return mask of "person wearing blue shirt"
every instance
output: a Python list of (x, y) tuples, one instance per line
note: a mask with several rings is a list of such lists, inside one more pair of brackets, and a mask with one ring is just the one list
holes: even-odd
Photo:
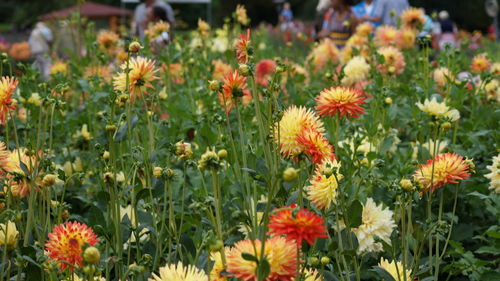
[(380, 24), (379, 23), (372, 20), (375, 16), (375, 12), (378, 0), (364, 0), (352, 7), (353, 12), (360, 22), (362, 22), (367, 21), (371, 23), (376, 27)]
[(279, 16), (279, 20), (281, 24), (281, 27), (282, 31), (288, 30), (289, 29), (293, 29), (293, 13), (291, 9), (290, 3), (286, 2), (285, 2)]

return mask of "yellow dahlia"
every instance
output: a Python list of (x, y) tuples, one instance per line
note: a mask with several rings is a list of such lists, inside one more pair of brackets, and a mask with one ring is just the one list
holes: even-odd
[(406, 271), (404, 271), (403, 265), (402, 263), (398, 261), (394, 261), (390, 262), (389, 261), (384, 259), (382, 257), (378, 265), (378, 266), (382, 268), (386, 271), (397, 281), (411, 281), (411, 270), (406, 267)]
[(365, 37), (371, 34), (374, 30), (374, 25), (369, 22), (363, 22), (356, 27), (355, 34), (358, 35)]
[(93, 246), (99, 241), (91, 228), (84, 224), (69, 221), (64, 224), (54, 226), (54, 228), (52, 232), (48, 234), (48, 240), (45, 245), (48, 256), (53, 260), (60, 263), (60, 268), (64, 270), (66, 268), (71, 265), (70, 270), (72, 270), (76, 267), (83, 267), (82, 256), (83, 251), (82, 247), (86, 244)]
[(169, 23), (160, 20), (160, 21), (157, 22), (149, 25), (145, 32), (145, 34), (150, 41), (154, 40), (156, 38), (162, 34), (164, 32), (168, 32), (170, 28), (170, 27)]
[[(213, 281), (224, 281), (228, 280), (228, 279), (227, 275), (221, 275), (221, 273), (225, 272), (225, 269), (223, 265), (221, 253), (220, 251), (210, 252), (210, 260), (214, 262), (214, 264), (210, 272), (210, 280)], [(226, 247), (225, 250), (226, 253), (230, 251), (230, 247)]]
[[(363, 206), (362, 217), (362, 222), (360, 226), (352, 229), (356, 236), (359, 242), (358, 253), (369, 252), (377, 252), (382, 250), (382, 243), (378, 242), (375, 242), (375, 236), (387, 243), (391, 243), (390, 237), (396, 225), (393, 218), (393, 212), (390, 210), (383, 207), (382, 204), (378, 205), (374, 202), (372, 198), (368, 198), (366, 202)], [(342, 229), (343, 225), (341, 225)]]
[(117, 91), (124, 92), (129, 91), (130, 96), (130, 100), (132, 103), (135, 102), (136, 97), (139, 97), (143, 94), (147, 93), (147, 88), (154, 89), (154, 87), (151, 83), (155, 80), (160, 79), (155, 75), (158, 70), (155, 67), (155, 63), (151, 60), (146, 58), (140, 57), (131, 58), (129, 64), (130, 71), (128, 76), (129, 80), (128, 83), (129, 89), (126, 89), (126, 72), (127, 64), (126, 62), (121, 65), (122, 72), (121, 72), (114, 77), (114, 89)]
[(492, 63), (490, 68), (490, 72), (494, 75), (500, 75), (500, 63), (498, 62), (494, 62), (496, 63)]
[(422, 9), (414, 8), (415, 7), (410, 7), (402, 12), (401, 17), (402, 23), (406, 28), (415, 29), (421, 29), (425, 23), (425, 19), (424, 14)]
[(147, 279), (150, 281), (209, 281), (208, 276), (201, 270), (192, 265), (184, 266), (180, 261), (177, 265), (173, 264), (168, 264), (163, 267), (159, 268), (159, 275), (152, 273), (153, 278)]
[(53, 63), (50, 70), (50, 74), (54, 75), (59, 74), (59, 73), (64, 75), (67, 74), (67, 63), (66, 63), (62, 61), (57, 61)]
[(114, 32), (110, 30), (101, 30), (98, 34), (96, 40), (99, 44), (99, 47), (104, 51), (109, 54), (113, 52), (116, 45), (119, 40), (119, 35)]
[(348, 62), (344, 68), (344, 73), (345, 75), (341, 82), (345, 86), (351, 86), (356, 83), (361, 82), (367, 79), (369, 75), (370, 67), (365, 58), (361, 56), (355, 56)]
[(209, 37), (208, 36), (210, 31), (210, 25), (205, 21), (201, 19), (198, 19), (198, 30), (203, 38)]
[(400, 74), (404, 71), (405, 64), (405, 60), (403, 55), (400, 50), (394, 47), (391, 46), (387, 47), (378, 48), (377, 52), (384, 57), (384, 62), (378, 65), (378, 70), (387, 75), (391, 76), (395, 75)]
[(490, 68), (491, 61), (489, 60), (487, 54), (485, 53), (481, 53), (483, 54), (479, 54), (474, 57), (473, 58), (470, 67), (472, 71), (472, 72), (479, 73), (480, 73)]
[(304, 151), (304, 146), (299, 143), (297, 139), (304, 129), (310, 129), (320, 133), (324, 133), (323, 123), (313, 111), (304, 107), (298, 107), (293, 105), (286, 110), (285, 111), (281, 119), (276, 126), (280, 128), (275, 131), (274, 139), (280, 148), (280, 151), (283, 156), (289, 158), (297, 156)]
[(485, 85), (484, 84), (484, 89), (486, 92), (486, 93), (488, 100), (495, 100), (498, 102), (500, 102), (500, 81), (497, 79), (493, 79), (490, 81)]
[[(266, 240), (264, 248), (264, 256), (270, 264), (270, 274), (264, 281), (291, 281), (296, 273), (297, 251), (296, 244), (281, 236), (275, 236)], [(231, 249), (227, 255), (227, 271), (239, 279), (247, 281), (257, 281), (257, 276), (256, 272), (257, 266), (256, 262), (243, 259), (242, 254), (247, 253), (252, 255), (259, 259), (261, 254), (261, 241), (257, 240), (253, 242), (249, 240), (244, 240), (239, 242)]]
[(391, 26), (387, 25), (381, 25), (383, 26), (378, 27), (376, 31), (375, 32), (375, 44), (381, 47), (384, 46), (389, 46), (394, 45), (397, 43), (398, 33), (399, 33), (397, 29)]
[(16, 225), (15, 223), (11, 221), (7, 221), (5, 224), (3, 223), (0, 224), (0, 246), (6, 247), (9, 251), (15, 248), (19, 234), (17, 230)]
[(447, 183), (458, 183), (458, 180), (466, 180), (470, 175), (470, 167), (467, 161), (461, 156), (455, 153), (445, 153), (436, 156), (434, 159), (430, 159), (426, 164), (422, 164), (419, 169), (416, 170), (413, 176), (415, 181), (422, 185), (424, 192), (433, 191)]
[(436, 118), (446, 118), (450, 119), (451, 122), (458, 120), (460, 117), (458, 110), (454, 109), (450, 109), (450, 107), (448, 107), (444, 101), (440, 103), (434, 96), (430, 101), (426, 99), (423, 104), (419, 102), (417, 103), (416, 104), (419, 109), (424, 112)]
[(398, 32), (397, 43), (398, 48), (403, 49), (412, 48), (415, 44), (417, 34), (416, 34), (415, 30), (406, 28), (403, 28)]
[(247, 13), (245, 6), (241, 5), (238, 4), (235, 11), (235, 17), (237, 22), (245, 26), (249, 24), (250, 23), (250, 19), (248, 18)]
[[(312, 269), (312, 270), (307, 268), (304, 270), (303, 279), (300, 280), (307, 281), (322, 281), (324, 280), (322, 276), (314, 269)], [(291, 280), (295, 280), (295, 277), (294, 279)]]
[(307, 197), (310, 202), (317, 208), (322, 210), (326, 210), (330, 208), (331, 204), (336, 202), (338, 184), (337, 180), (341, 180), (343, 177), (343, 175), (339, 173), (341, 164), (335, 160), (326, 160), (315, 168), (315, 173), (310, 181), (310, 185), (305, 188), (307, 192)]
[(365, 98), (360, 91), (351, 88), (341, 87), (333, 87), (329, 89), (324, 89), (315, 99), (317, 104), (316, 108), (318, 111), (319, 115), (323, 117), (326, 116), (332, 117), (338, 114), (341, 117), (345, 116), (348, 118), (356, 118), (360, 115), (364, 113), (364, 109), (360, 105), (365, 103)]
[(489, 189), (494, 191), (496, 193), (500, 193), (500, 154), (492, 158), (492, 164), (486, 167), (490, 172), (484, 176), (490, 180), (490, 184)]

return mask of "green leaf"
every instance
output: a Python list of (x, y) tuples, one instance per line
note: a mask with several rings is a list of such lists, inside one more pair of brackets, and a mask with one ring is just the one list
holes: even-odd
[(355, 228), (359, 227), (361, 225), (362, 221), (362, 215), (363, 207), (360, 201), (356, 200), (351, 203), (351, 204), (348, 209), (348, 223), (350, 227)]
[[(128, 132), (127, 126), (127, 122), (124, 122), (118, 129), (115, 134), (114, 137), (114, 141), (119, 142), (123, 141), (127, 135), (127, 130)], [(137, 123), (138, 119), (137, 115), (133, 115), (131, 119), (131, 128), (133, 129)]]
[(264, 258), (259, 264), (257, 269), (258, 279), (261, 280), (265, 280), (268, 276), (270, 272), (270, 265), (266, 258)]

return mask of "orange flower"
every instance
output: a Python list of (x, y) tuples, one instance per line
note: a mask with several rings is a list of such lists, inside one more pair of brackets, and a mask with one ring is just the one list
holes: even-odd
[(385, 25), (378, 27), (375, 32), (375, 39), (374, 37), (375, 43), (379, 46), (388, 46), (395, 45), (397, 42), (398, 33), (399, 33), (397, 29), (391, 26)]
[(141, 57), (130, 58), (129, 65), (130, 70), (128, 79), (129, 77), (128, 84), (129, 88), (130, 89), (126, 89), (126, 72), (127, 64), (126, 62), (121, 65), (123, 72), (120, 72), (114, 79), (114, 89), (118, 91), (124, 92), (128, 90), (130, 95), (130, 100), (132, 103), (135, 102), (136, 97), (141, 95), (147, 93), (147, 88), (154, 89), (154, 87), (151, 83), (159, 78), (155, 75), (158, 70), (155, 67), (155, 62), (149, 59)]
[[(270, 274), (264, 281), (292, 281), (295, 276), (297, 268), (297, 248), (284, 237), (276, 236), (266, 240), (264, 247), (264, 255), (270, 266)], [(256, 262), (243, 259), (242, 254), (246, 253), (250, 254), (259, 259), (261, 255), (262, 244), (260, 240), (250, 241), (252, 240), (244, 240), (238, 242), (227, 254), (227, 271), (240, 280), (249, 281), (257, 281), (257, 276), (256, 272), (257, 268)]]
[(411, 48), (415, 45), (416, 37), (416, 32), (412, 29), (404, 28), (399, 31), (397, 39), (397, 44), (398, 48), (403, 49)]
[(486, 70), (490, 67), (491, 62), (488, 58), (486, 53), (482, 53), (475, 56), (472, 60), (470, 67), (472, 71), (476, 73), (480, 73)]
[(223, 80), (225, 76), (229, 75), (232, 71), (232, 67), (228, 64), (225, 63), (221, 60), (218, 59), (211, 62), (214, 67), (212, 78), (214, 80)]
[(372, 23), (368, 22), (365, 22), (360, 24), (356, 27), (355, 34), (356, 35), (363, 37), (365, 37), (369, 35), (373, 32), (374, 28), (374, 26)]
[(60, 268), (63, 270), (71, 264), (70, 271), (74, 270), (74, 267), (82, 267), (82, 247), (86, 244), (93, 246), (99, 241), (96, 235), (91, 228), (84, 224), (80, 224), (79, 222), (73, 222), (69, 221), (64, 224), (54, 226), (53, 232), (48, 234), (49, 239), (45, 245), (49, 257), (57, 262), (60, 262)]
[(170, 28), (170, 24), (161, 20), (153, 24), (150, 24), (145, 32), (145, 34), (150, 41), (154, 40), (156, 38), (162, 34), (164, 32), (168, 32)]
[(311, 61), (311, 64), (314, 65), (314, 70), (318, 71), (324, 68), (329, 62), (334, 63), (338, 62), (340, 53), (334, 42), (330, 39), (324, 39), (315, 47), (311, 51), (307, 58), (308, 61)]
[(299, 208), (294, 204), (292, 205), (283, 207), (277, 210), (275, 214), (271, 215), (269, 219), (270, 221), (268, 226), (270, 234), (279, 235), (286, 235), (287, 239), (295, 240), (300, 247), (302, 244), (303, 239), (312, 246), (317, 238), (328, 238), (328, 233), (324, 221), (321, 217), (311, 212), (304, 208)]
[(437, 155), (434, 159), (428, 160), (427, 164), (422, 164), (420, 168), (413, 175), (415, 180), (423, 186), (424, 192), (433, 191), (447, 183), (456, 183), (460, 180), (466, 180), (470, 175), (470, 166), (463, 157), (455, 153), (445, 153)]
[(274, 137), (277, 144), (279, 145), (281, 154), (285, 157), (289, 158), (296, 157), (304, 151), (305, 147), (298, 142), (298, 138), (306, 128), (320, 133), (324, 133), (323, 122), (318, 118), (320, 117), (311, 110), (304, 107), (297, 107), (294, 105), (285, 110), (281, 119), (276, 126), (280, 129), (275, 131)]
[(238, 71), (234, 71), (224, 78), (224, 85), (221, 92), (218, 93), (219, 102), (224, 108), (228, 115), (237, 101), (239, 97), (251, 96), (251, 93), (245, 88), (247, 87), (246, 82), (246, 77), (239, 75)]
[(302, 132), (297, 138), (297, 142), (304, 147), (304, 152), (306, 156), (308, 156), (311, 161), (316, 164), (321, 164), (324, 160), (329, 159), (335, 159), (333, 146), (332, 146), (322, 133), (310, 128), (305, 128)]
[(11, 103), (13, 102), (12, 97), (12, 93), (18, 85), (18, 79), (6, 76), (0, 79), (0, 124), (5, 124), (10, 111), (15, 110), (15, 106)]
[(246, 34), (247, 35), (241, 34), (240, 35), (240, 39), (236, 41), (235, 47), (237, 60), (238, 64), (247, 63), (249, 59), (249, 55), (250, 33), (250, 29), (247, 29)]
[(268, 87), (268, 79), (269, 81), (271, 75), (275, 70), (277, 66), (275, 61), (270, 59), (264, 59), (257, 63), (255, 73), (256, 75), (255, 79), (258, 84), (264, 87)]
[(101, 30), (98, 34), (96, 40), (99, 44), (100, 48), (106, 52), (108, 54), (114, 53), (113, 52), (115, 47), (117, 42), (118, 42), (119, 38), (118, 34), (110, 30)]
[(382, 47), (377, 50), (378, 54), (382, 55), (385, 59), (384, 63), (378, 65), (377, 68), (384, 74), (391, 76), (395, 75), (400, 74), (404, 71), (405, 63), (404, 57), (402, 53), (395, 47), (390, 46), (388, 47)]
[(422, 9), (412, 7), (402, 12), (401, 17), (402, 22), (404, 26), (404, 27), (414, 29), (420, 29), (425, 23), (425, 18)]
[(185, 80), (183, 76), (185, 71), (184, 66), (180, 63), (173, 63), (168, 66), (168, 68), (164, 63), (162, 66), (162, 71), (166, 71), (169, 75), (172, 81), (177, 84), (184, 84)]
[(365, 103), (365, 98), (362, 93), (353, 89), (340, 86), (335, 88), (325, 89), (315, 99), (318, 105), (315, 107), (318, 111), (320, 116), (328, 116), (332, 117), (338, 113), (340, 117), (345, 116), (348, 118), (352, 117), (357, 118), (359, 115), (364, 113), (364, 109), (359, 105)]
[(24, 60), (28, 59), (31, 55), (31, 50), (30, 46), (28, 42), (21, 42), (17, 43), (13, 43), (11, 47), (8, 54), (11, 57), (16, 60)]

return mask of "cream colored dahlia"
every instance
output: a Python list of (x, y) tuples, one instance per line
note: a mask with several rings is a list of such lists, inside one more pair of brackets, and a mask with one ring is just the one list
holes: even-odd
[(500, 154), (496, 155), (498, 156), (493, 157), (492, 161), (493, 163), (486, 168), (491, 172), (489, 173), (484, 176), (490, 180), (490, 184), (489, 189), (492, 190), (497, 193), (500, 193)]
[(208, 276), (201, 270), (192, 265), (184, 266), (180, 261), (177, 265), (173, 264), (168, 264), (163, 267), (159, 268), (159, 275), (152, 273), (153, 278), (150, 278), (149, 281), (209, 281)]

